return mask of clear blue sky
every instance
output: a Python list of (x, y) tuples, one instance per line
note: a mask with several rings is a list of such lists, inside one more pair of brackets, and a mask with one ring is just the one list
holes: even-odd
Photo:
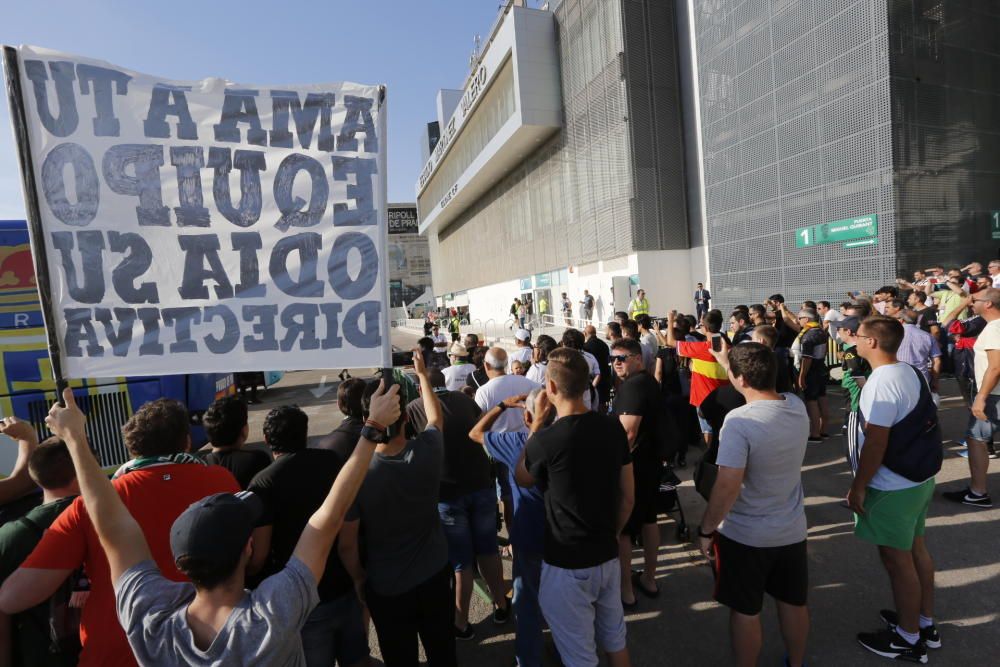
[[(216, 76), (239, 82), (269, 84), (316, 83), (346, 80), (388, 86), (389, 114), (388, 137), (388, 193), (390, 201), (413, 201), (414, 184), (421, 166), (419, 140), (427, 122), (434, 119), (436, 90), (461, 86), (468, 71), (468, 59), (477, 32), (485, 39), (500, 6), (500, 0), (268, 0), (173, 0), (165, 3), (148, 0), (8, 0), (0, 14), (0, 43), (11, 45), (30, 44), (100, 59), (137, 71), (184, 81)], [(5, 94), (0, 102), (0, 219), (25, 217)]]

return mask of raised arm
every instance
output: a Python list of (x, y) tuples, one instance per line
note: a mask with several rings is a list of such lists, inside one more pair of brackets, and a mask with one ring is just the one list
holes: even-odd
[[(353, 503), (364, 480), (376, 445), (366, 438), (361, 437), (352, 454), (336, 478), (324, 502), (308, 520), (292, 554), (308, 567), (318, 582), (322, 576), (331, 547), (343, 523), (347, 512)], [(399, 419), (400, 411), (398, 394), (399, 386), (394, 384), (386, 392), (383, 381), (372, 397), (369, 409), (369, 420), (382, 425), (392, 425)]]
[(957, 306), (947, 313), (940, 322), (941, 326), (946, 326), (959, 317), (957, 316), (972, 304), (972, 295), (965, 295), (964, 292), (961, 292), (961, 288), (957, 288), (959, 292), (963, 294), (962, 298)]
[(29, 476), (27, 463), (32, 451), (38, 446), (38, 438), (31, 424), (20, 420), (16, 417), (12, 416), (0, 420), (0, 433), (6, 435), (17, 442), (18, 450), (18, 455), (11, 473), (7, 478), (0, 480), (0, 506), (22, 497), (34, 489), (35, 485)]
[(677, 314), (677, 310), (671, 310), (668, 315), (667, 330), (665, 339), (661, 337), (660, 339), (664, 346), (674, 348), (678, 345), (674, 334), (675, 326), (675, 322)]
[(78, 407), (71, 389), (66, 388), (63, 393), (65, 408), (55, 403), (45, 421), (51, 431), (65, 442), (72, 458), (85, 507), (107, 557), (110, 569), (112, 582), (116, 582), (125, 571), (140, 562), (152, 558), (147, 542), (141, 528), (129, 512), (112, 484), (100, 467), (89, 446), (85, 431), (85, 416)]
[(801, 330), (801, 326), (796, 319), (788, 309), (786, 303), (778, 303), (779, 313), (783, 322), (793, 330), (797, 332)]
[(419, 379), (421, 396), (427, 420), (426, 427), (433, 427), (440, 431), (443, 431), (444, 418), (440, 402), (432, 386), (426, 366), (422, 358), (418, 359), (418, 355), (414, 354), (414, 369)]

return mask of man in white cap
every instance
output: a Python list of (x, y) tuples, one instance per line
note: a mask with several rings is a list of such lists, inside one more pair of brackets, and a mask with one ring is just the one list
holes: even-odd
[(454, 342), (449, 351), (449, 358), (452, 365), (441, 370), (446, 380), (446, 388), (451, 391), (460, 391), (466, 383), (467, 376), (475, 370), (474, 365), (468, 362), (468, 358), (469, 354), (466, 347), (458, 342)]
[(516, 347), (514, 351), (509, 354), (508, 361), (507, 373), (511, 375), (512, 371), (511, 364), (515, 361), (520, 361), (525, 369), (530, 366), (532, 359), (532, 353), (533, 349), (530, 341), (531, 337), (531, 333), (525, 329), (519, 329), (515, 331), (515, 341)]

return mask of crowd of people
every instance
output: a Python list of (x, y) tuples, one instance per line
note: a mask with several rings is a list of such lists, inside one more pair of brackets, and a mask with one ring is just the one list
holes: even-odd
[[(937, 266), (868, 295), (857, 291), (841, 304), (806, 301), (793, 310), (780, 293), (723, 315), (701, 283), (695, 291), (695, 314), (652, 318), (643, 291), (598, 334), (596, 327), (566, 328), (557, 339), (518, 328), (511, 348), (484, 345), (475, 334), (424, 336), (414, 351), (415, 383), (401, 373), (381, 380), (345, 379), (336, 392), (343, 423), (310, 443), (308, 415), (296, 406), (270, 410), (262, 428), (267, 451), (245, 447), (249, 434), (247, 405), (238, 395), (219, 400), (203, 416), (209, 445), (193, 453), (188, 413), (178, 402), (160, 399), (140, 407), (122, 429), (132, 459), (109, 480), (98, 464), (70, 389), (46, 418), (52, 437), (39, 444), (33, 427), (11, 416), (0, 423), (0, 431), (18, 442), (19, 458), (11, 477), (0, 481), (0, 502), (11, 504), (40, 488), (37, 505), (5, 516), (0, 531), (0, 660), (23, 665), (367, 665), (372, 658), (367, 629), (372, 622), (386, 666), (417, 666), (421, 644), (429, 666), (457, 665), (456, 642), (477, 639), (469, 611), (476, 572), (484, 579), (495, 625), (514, 624), (516, 665), (543, 665), (545, 626), (563, 665), (630, 665), (625, 613), (661, 593), (656, 575), (663, 487), (692, 451), (704, 451), (694, 473), (697, 490), (709, 501), (694, 539), (716, 575), (715, 600), (729, 608), (735, 663), (755, 665), (763, 644), (760, 617), (765, 595), (775, 598), (788, 666), (804, 665), (809, 631), (807, 533), (802, 467), (808, 446), (831, 438), (835, 422), (827, 401), (833, 346), (846, 401), (843, 427), (852, 479), (844, 503), (854, 512), (856, 537), (876, 547), (891, 585), (894, 605), (880, 612), (882, 628), (857, 634), (860, 645), (884, 657), (923, 663), (943, 642), (934, 620), (934, 565), (923, 536), (943, 450), (937, 407), (941, 374), (954, 374), (970, 407), (968, 487), (942, 496), (975, 509), (993, 506), (985, 483), (994, 430), (1000, 423), (1000, 261), (945, 271)], [(513, 558), (511, 592), (503, 575), (503, 556)], [(643, 568), (632, 571), (636, 549)]]

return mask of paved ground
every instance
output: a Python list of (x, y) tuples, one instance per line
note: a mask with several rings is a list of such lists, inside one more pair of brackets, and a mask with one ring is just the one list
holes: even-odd
[[(891, 605), (891, 593), (874, 548), (853, 538), (851, 513), (839, 505), (851, 479), (843, 455), (844, 439), (836, 437), (809, 449), (803, 474), (810, 532), (811, 625), (809, 665), (876, 665), (888, 662), (868, 653), (854, 642), (856, 632), (878, 628), (878, 609)], [(927, 540), (937, 564), (937, 619), (945, 647), (930, 654), (931, 663), (943, 665), (998, 665), (1000, 598), (1000, 508), (969, 511), (936, 497), (930, 509)], [(664, 517), (658, 577), (662, 593), (657, 601), (642, 599), (638, 611), (627, 615), (629, 647), (634, 665), (703, 665), (731, 663), (726, 610), (711, 600), (712, 574), (690, 544), (677, 542), (674, 522)], [(318, 398), (313, 393), (323, 376), (336, 381), (336, 371), (292, 372), (280, 383), (260, 396), (264, 402), (252, 410), (251, 440), (261, 440), (260, 426), (267, 409), (285, 403), (298, 403), (310, 416), (310, 433), (323, 435), (340, 423), (335, 388)], [(477, 641), (459, 644), (459, 664), (506, 667), (513, 661), (513, 625), (494, 627), (486, 603), (474, 596), (472, 619), (476, 625)], [(967, 414), (953, 382), (944, 381), (942, 416), (946, 438), (962, 440)], [(956, 456), (959, 446), (950, 441), (943, 470), (937, 478), (941, 489), (962, 487), (968, 474), (966, 460)], [(772, 605), (765, 607), (765, 645), (760, 665), (781, 665), (783, 652)], [(691, 465), (678, 473), (686, 481), (678, 491), (689, 522), (695, 527), (705, 506), (690, 482)], [(990, 479), (995, 494), (1000, 494), (1000, 475), (995, 464)], [(415, 337), (395, 332), (394, 344), (411, 345)], [(834, 414), (842, 408), (840, 394), (833, 396)], [(641, 554), (636, 551), (635, 567), (641, 567)], [(688, 459), (695, 462), (699, 455), (693, 452)], [(510, 563), (505, 561), (508, 579)]]

